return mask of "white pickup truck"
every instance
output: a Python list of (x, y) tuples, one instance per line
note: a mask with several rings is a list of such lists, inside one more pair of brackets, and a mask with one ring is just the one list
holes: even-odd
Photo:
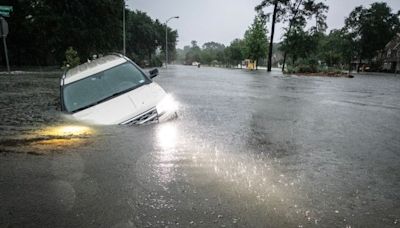
[(169, 119), (176, 116), (177, 106), (177, 102), (156, 83), (151, 80), (159, 74), (157, 69), (150, 71), (147, 76), (141, 68), (125, 56), (116, 54), (102, 57), (91, 62), (80, 65), (65, 72), (61, 79), (60, 96), (61, 94), (61, 104), (63, 112), (71, 115), (76, 119), (94, 124), (109, 125), (119, 124), (126, 125), (130, 125), (143, 124), (162, 121)]

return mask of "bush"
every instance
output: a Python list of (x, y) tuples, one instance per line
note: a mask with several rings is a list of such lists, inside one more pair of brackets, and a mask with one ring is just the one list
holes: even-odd
[(156, 57), (152, 57), (150, 62), (150, 66), (153, 67), (160, 67), (164, 64), (163, 63), (158, 56), (154, 56)]
[(296, 62), (294, 66), (288, 66), (286, 72), (289, 73), (315, 73), (320, 72), (318, 60), (311, 58), (309, 59), (302, 59)]
[(65, 55), (65, 59), (66, 59), (63, 64), (63, 69), (67, 69), (72, 68), (79, 65), (80, 63), (80, 59), (78, 55), (77, 51), (74, 50), (73, 47), (70, 47), (66, 50)]
[(314, 73), (318, 72), (318, 68), (319, 64), (317, 60), (312, 58), (308, 58), (310, 59), (302, 59), (296, 63), (297, 71), (299, 73)]

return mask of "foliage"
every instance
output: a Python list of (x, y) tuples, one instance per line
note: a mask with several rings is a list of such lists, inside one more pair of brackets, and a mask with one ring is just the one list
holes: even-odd
[(203, 46), (201, 54), (201, 62), (205, 64), (214, 65), (216, 64), (225, 62), (225, 52), (224, 54), (225, 47), (224, 45), (219, 43), (213, 42), (208, 42), (203, 45)]
[(298, 58), (305, 59), (315, 55), (318, 49), (318, 44), (321, 33), (313, 33), (306, 31), (299, 27), (290, 31), (290, 32), (285, 34), (285, 39), (282, 44), (281, 49), (283, 51), (291, 58), (293, 65), (297, 60)]
[(396, 13), (392, 13), (392, 10), (386, 3), (383, 2), (379, 3), (373, 3), (368, 9), (361, 6), (355, 8), (345, 20), (345, 29), (351, 37), (352, 41), (357, 48), (356, 53), (359, 59), (365, 59), (370, 60), (376, 56), (378, 50), (382, 50), (389, 41), (393, 38), (396, 33), (400, 31), (400, 20), (399, 22), (400, 11)]
[(239, 39), (235, 39), (235, 40), (231, 42), (230, 46), (228, 46), (225, 50), (225, 55), (227, 60), (227, 64), (230, 65), (235, 65), (242, 64), (240, 63), (244, 60), (245, 44), (244, 40)]
[(311, 57), (312, 58), (308, 58), (302, 59), (296, 63), (297, 71), (299, 73), (311, 73), (318, 72), (318, 68), (319, 64), (317, 60), (316, 59)]
[(325, 35), (320, 39), (319, 46), (319, 58), (330, 67), (340, 67), (350, 63), (351, 62), (353, 46), (350, 37), (342, 30), (332, 30), (329, 35)]
[(197, 45), (197, 41), (192, 41), (191, 44), (192, 45), (187, 52), (185, 56), (185, 63), (188, 64), (192, 64), (192, 62), (201, 62), (201, 50), (199, 46)]
[(258, 61), (261, 57), (262, 58), (266, 57), (268, 50), (268, 40), (266, 36), (267, 32), (265, 19), (263, 18), (259, 15), (258, 14), (255, 18), (253, 23), (245, 33), (244, 37), (245, 51), (245, 57), (254, 60)]
[(66, 60), (64, 61), (63, 68), (64, 69), (72, 68), (79, 65), (80, 63), (80, 59), (78, 55), (77, 51), (74, 50), (73, 47), (69, 47), (66, 51), (65, 54), (65, 58)]
[(150, 61), (150, 65), (156, 67), (161, 67), (163, 64), (162, 59), (161, 61), (160, 57), (156, 56), (153, 56)]
[[(61, 65), (64, 60), (65, 50), (71, 46), (77, 51), (81, 60), (85, 60), (96, 54), (106, 54), (112, 52), (122, 52), (122, 26), (123, 0), (88, 0), (84, 1), (58, 0), (4, 0), (4, 5), (10, 5), (14, 6), (14, 11), (8, 20), (10, 29), (8, 44), (10, 52), (10, 62), (17, 65)], [(127, 54), (139, 62), (150, 61), (158, 48), (165, 51), (165, 26), (159, 22), (153, 20), (143, 12), (126, 10), (126, 32)], [(174, 58), (176, 41), (178, 36), (177, 32), (168, 28), (170, 59)]]
[[(310, 19), (314, 16), (316, 23), (315, 28), (312, 28), (316, 33), (325, 31), (327, 27), (325, 22), (326, 18), (325, 14), (328, 10), (328, 6), (323, 3), (316, 0), (262, 0), (260, 4), (255, 8), (257, 12), (265, 17), (269, 17), (271, 15), (267, 14), (265, 15), (262, 10), (266, 7), (274, 6), (273, 15), (271, 26), (272, 29), (270, 41), (270, 49), (273, 50), (274, 28), (276, 23), (283, 22), (287, 22), (288, 26), (286, 29), (286, 33), (291, 33), (292, 27), (304, 27), (306, 24), (306, 19)], [(272, 51), (268, 58), (269, 58), (268, 63), (269, 62), (268, 70), (271, 71), (271, 65)], [(285, 59), (284, 57), (283, 65), (285, 65)]]

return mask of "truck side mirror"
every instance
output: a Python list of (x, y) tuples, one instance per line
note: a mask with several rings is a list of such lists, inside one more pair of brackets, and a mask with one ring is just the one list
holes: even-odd
[(149, 73), (150, 78), (154, 78), (154, 77), (158, 76), (159, 72), (158, 69), (152, 69), (154, 70), (150, 70)]

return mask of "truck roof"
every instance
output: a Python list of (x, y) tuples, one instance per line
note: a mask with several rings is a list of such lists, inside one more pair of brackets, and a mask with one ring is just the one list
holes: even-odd
[(109, 55), (102, 57), (99, 58), (90, 62), (85, 63), (73, 68), (68, 70), (65, 74), (63, 78), (63, 82), (64, 84), (68, 84), (73, 82), (84, 78), (89, 76), (103, 71), (113, 67), (121, 64), (127, 62), (127, 59), (126, 59), (122, 56), (116, 54), (114, 55)]

